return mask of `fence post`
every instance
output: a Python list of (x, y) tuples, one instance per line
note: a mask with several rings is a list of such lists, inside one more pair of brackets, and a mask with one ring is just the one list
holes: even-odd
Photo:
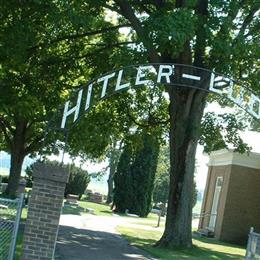
[(59, 222), (60, 214), (63, 202), (65, 186), (68, 180), (69, 174), (68, 170), (66, 170), (58, 166), (47, 165), (42, 163), (37, 163), (33, 169), (33, 174), (34, 180), (30, 200), (29, 198), (28, 215), (24, 234), (22, 260), (49, 260), (53, 258)]
[(252, 243), (252, 235), (251, 235), (254, 230), (253, 226), (252, 228), (251, 226), (250, 231), (248, 236), (248, 240), (246, 252), (246, 260), (250, 260), (252, 255), (251, 249)]
[(9, 252), (8, 260), (13, 260), (15, 255), (15, 250), (17, 238), (19, 228), (20, 220), (22, 212), (23, 206), (24, 197), (24, 193), (21, 193), (19, 196), (17, 208), (17, 212), (14, 224), (14, 228), (13, 229), (11, 242)]

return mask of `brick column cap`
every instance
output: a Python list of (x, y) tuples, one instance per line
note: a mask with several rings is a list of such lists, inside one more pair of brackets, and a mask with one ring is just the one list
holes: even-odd
[(42, 179), (54, 181), (62, 183), (68, 183), (69, 177), (69, 170), (67, 169), (62, 168), (61, 166), (55, 165), (49, 165), (41, 162), (37, 162), (34, 164), (33, 171), (33, 177)]

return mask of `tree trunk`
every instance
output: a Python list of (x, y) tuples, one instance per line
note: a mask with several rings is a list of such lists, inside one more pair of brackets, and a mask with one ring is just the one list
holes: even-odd
[(169, 110), (170, 114), (170, 187), (166, 223), (165, 230), (162, 238), (158, 241), (157, 246), (168, 247), (170, 248), (179, 247), (191, 248), (192, 244), (192, 236), (191, 232), (192, 228), (192, 195), (195, 160), (195, 156), (198, 138), (199, 138), (201, 118), (202, 118), (205, 105), (206, 93), (198, 90), (182, 89), (174, 87), (169, 90), (170, 102)]
[(114, 177), (119, 159), (121, 150), (121, 145), (120, 143), (119, 148), (116, 147), (117, 143), (115, 140), (112, 144), (112, 145), (109, 158), (109, 176), (107, 182), (108, 186), (108, 190), (106, 204), (108, 204), (112, 203), (113, 199)]
[(113, 183), (115, 171), (116, 168), (115, 165), (111, 165), (111, 162), (110, 165), (109, 176), (107, 182), (108, 186), (108, 190), (106, 204), (108, 204), (112, 203), (113, 199)]
[(15, 198), (18, 187), (21, 174), (22, 166), (25, 156), (25, 142), (26, 122), (22, 121), (18, 122), (17, 121), (16, 128), (14, 134), (13, 143), (11, 149), (11, 164), (9, 178), (7, 189), (6, 188), (5, 194), (11, 198)]

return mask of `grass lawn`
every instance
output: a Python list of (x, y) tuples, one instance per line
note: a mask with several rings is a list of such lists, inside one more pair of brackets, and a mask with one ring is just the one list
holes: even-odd
[(87, 212), (87, 208), (90, 208), (94, 210), (94, 214), (96, 215), (107, 216), (112, 216), (113, 214), (113, 213), (108, 205), (100, 204), (95, 203), (86, 201), (79, 201), (79, 204), (77, 205), (68, 205), (64, 206), (62, 210), (62, 214), (72, 214), (79, 215), (86, 214)]
[(21, 216), (21, 221), (26, 221), (28, 212), (28, 208), (23, 208)]
[(18, 235), (16, 243), (15, 259), (13, 260), (19, 260), (21, 258), (22, 250), (22, 245), (23, 235), (23, 231), (22, 231), (18, 233)]
[(189, 250), (179, 249), (175, 250), (171, 250), (156, 248), (152, 246), (155, 242), (159, 240), (162, 234), (161, 232), (157, 231), (146, 230), (137, 228), (129, 228), (120, 226), (122, 227), (118, 227), (118, 231), (132, 244), (148, 252), (153, 256), (160, 259), (170, 260), (175, 259), (200, 259), (204, 260), (213, 259), (217, 260), (220, 259), (229, 260), (233, 259), (235, 260), (244, 259), (245, 253), (245, 249), (238, 246), (227, 244), (217, 241), (213, 239), (203, 238), (197, 238), (193, 240), (194, 247)]
[[(111, 216), (113, 215), (113, 213), (108, 205), (94, 203), (92, 202), (83, 201), (79, 201), (78, 205), (68, 205), (62, 208), (62, 214), (70, 214), (79, 215), (86, 214), (87, 212), (86, 208), (90, 208), (94, 210), (94, 214), (96, 215)], [(23, 208), (22, 214), (21, 216), (21, 220), (24, 221), (26, 220), (28, 212), (28, 208)]]
[[(153, 227), (157, 227), (158, 221), (158, 215), (150, 213), (147, 218), (136, 218), (136, 220), (132, 222), (132, 224), (148, 226)], [(160, 227), (164, 227), (165, 225), (165, 217), (161, 217), (160, 220)]]
[(202, 213), (201, 212), (202, 202), (198, 201), (197, 202), (195, 206), (194, 205), (192, 212), (198, 214)]

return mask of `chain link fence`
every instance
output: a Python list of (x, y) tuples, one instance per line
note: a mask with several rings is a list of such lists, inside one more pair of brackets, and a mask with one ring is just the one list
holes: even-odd
[(22, 208), (23, 204), (24, 194), (22, 194), (15, 200), (0, 198), (0, 260), (13, 260), (15, 251), (16, 239), (18, 232)]
[(259, 259), (260, 260), (260, 234), (254, 232), (254, 228), (252, 227), (248, 236), (248, 241), (246, 255), (246, 260), (255, 260)]

